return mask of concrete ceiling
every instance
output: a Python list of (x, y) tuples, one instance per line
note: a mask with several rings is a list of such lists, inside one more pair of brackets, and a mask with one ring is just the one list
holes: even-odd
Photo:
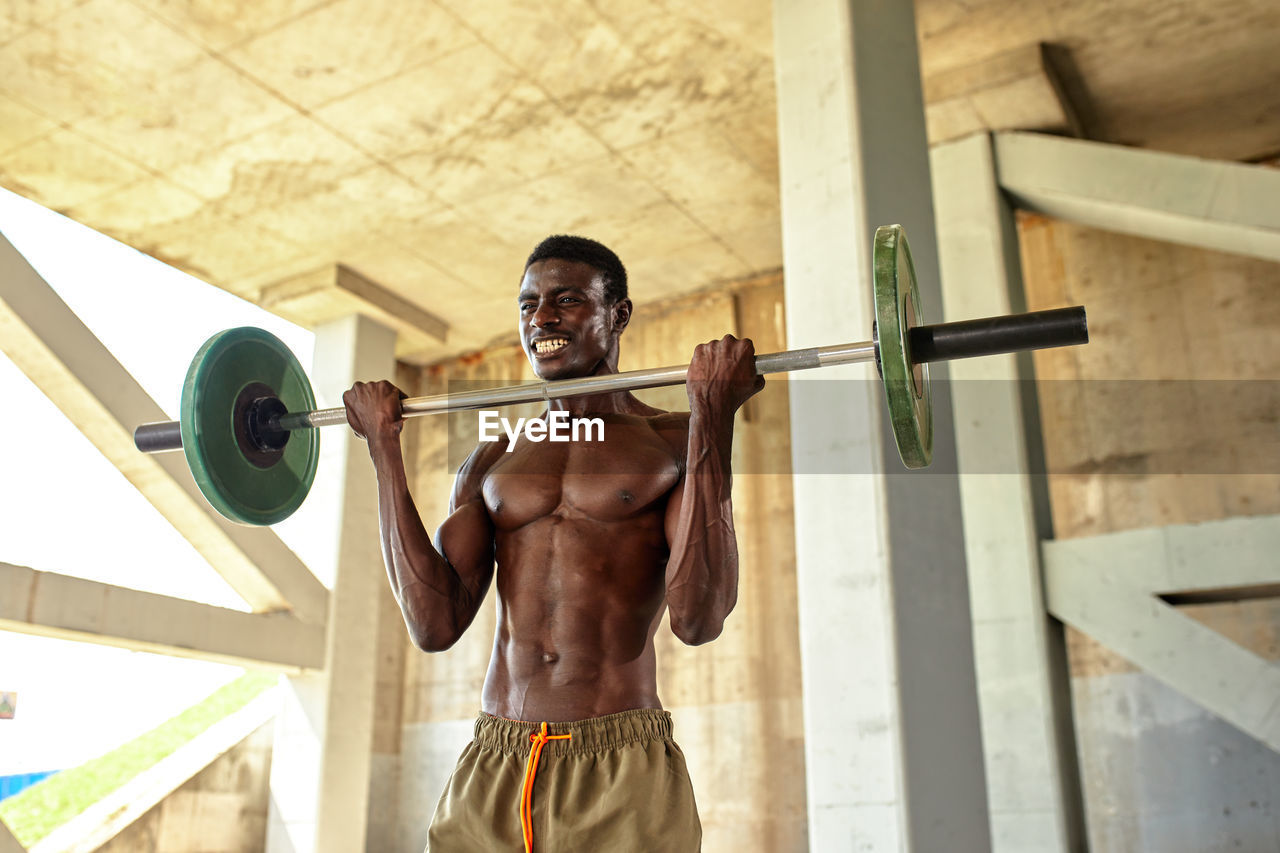
[[(549, 232), (585, 233), (613, 245), (628, 264), (638, 304), (781, 267), (771, 5), (758, 0), (359, 0), (10, 0), (0, 4), (0, 184), (209, 281), (306, 324), (361, 309), (399, 323), (401, 357), (423, 363), (510, 336), (515, 318), (513, 291), (528, 249)], [(1256, 159), (1280, 151), (1280, 5), (1272, 0), (1057, 0), (916, 0), (926, 89), (938, 94), (954, 76), (1039, 42), (1049, 42), (1061, 85), (1091, 138), (1227, 159)], [(443, 342), (437, 330), (423, 311), (448, 324)]]

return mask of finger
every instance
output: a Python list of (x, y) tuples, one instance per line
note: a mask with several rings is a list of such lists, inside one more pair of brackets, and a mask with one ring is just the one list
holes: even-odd
[(361, 423), (350, 403), (345, 402), (345, 394), (344, 397), (344, 405), (346, 412), (347, 421), (352, 430), (361, 438), (366, 438)]

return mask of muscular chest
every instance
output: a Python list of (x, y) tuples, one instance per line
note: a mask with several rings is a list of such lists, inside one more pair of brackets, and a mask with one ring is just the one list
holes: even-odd
[(619, 521), (654, 510), (655, 505), (662, 504), (681, 476), (677, 459), (670, 447), (643, 423), (606, 422), (602, 440), (553, 443), (521, 440), (491, 468), (483, 483), (483, 499), (497, 528), (511, 530), (552, 514), (579, 515), (602, 521)]

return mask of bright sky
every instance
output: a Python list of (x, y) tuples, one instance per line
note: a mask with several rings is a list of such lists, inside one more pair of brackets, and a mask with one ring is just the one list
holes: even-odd
[[(0, 561), (245, 610), (245, 603), (4, 354), (0, 343), (0, 449)], [(257, 325), (280, 337), (309, 369), (313, 343), (312, 333), (6, 191), (0, 190), (0, 230), (169, 415), (176, 419), (183, 381), (192, 356), (211, 334), (233, 326)], [(0, 722), (0, 775), (66, 768), (96, 756), (166, 720), (242, 672), (234, 667), (0, 632), (0, 690), (19, 692), (16, 719)], [(322, 561), (321, 544), (310, 533), (315, 515), (304, 507), (275, 530), (304, 560)]]

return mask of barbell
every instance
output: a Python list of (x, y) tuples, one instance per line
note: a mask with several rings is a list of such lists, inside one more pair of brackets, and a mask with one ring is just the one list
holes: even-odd
[[(280, 340), (259, 328), (241, 327), (215, 334), (196, 353), (184, 381), (179, 421), (143, 424), (134, 431), (135, 446), (145, 453), (182, 449), (197, 484), (209, 503), (229, 520), (252, 525), (271, 525), (288, 517), (302, 502), (312, 485), (319, 459), (317, 428), (347, 423), (344, 407), (315, 410), (315, 397), (301, 364)], [(909, 247), (901, 225), (879, 227), (873, 242), (873, 340), (756, 355), (755, 372), (762, 375), (874, 360), (884, 387), (894, 438), (905, 467), (913, 469), (927, 467), (932, 457), (932, 417), (928, 370), (929, 362), (1086, 343), (1088, 339), (1086, 313), (1082, 306), (932, 325), (917, 325), (922, 313)], [(403, 417), (409, 417), (681, 384), (688, 378), (685, 365), (405, 399), (401, 403)]]

